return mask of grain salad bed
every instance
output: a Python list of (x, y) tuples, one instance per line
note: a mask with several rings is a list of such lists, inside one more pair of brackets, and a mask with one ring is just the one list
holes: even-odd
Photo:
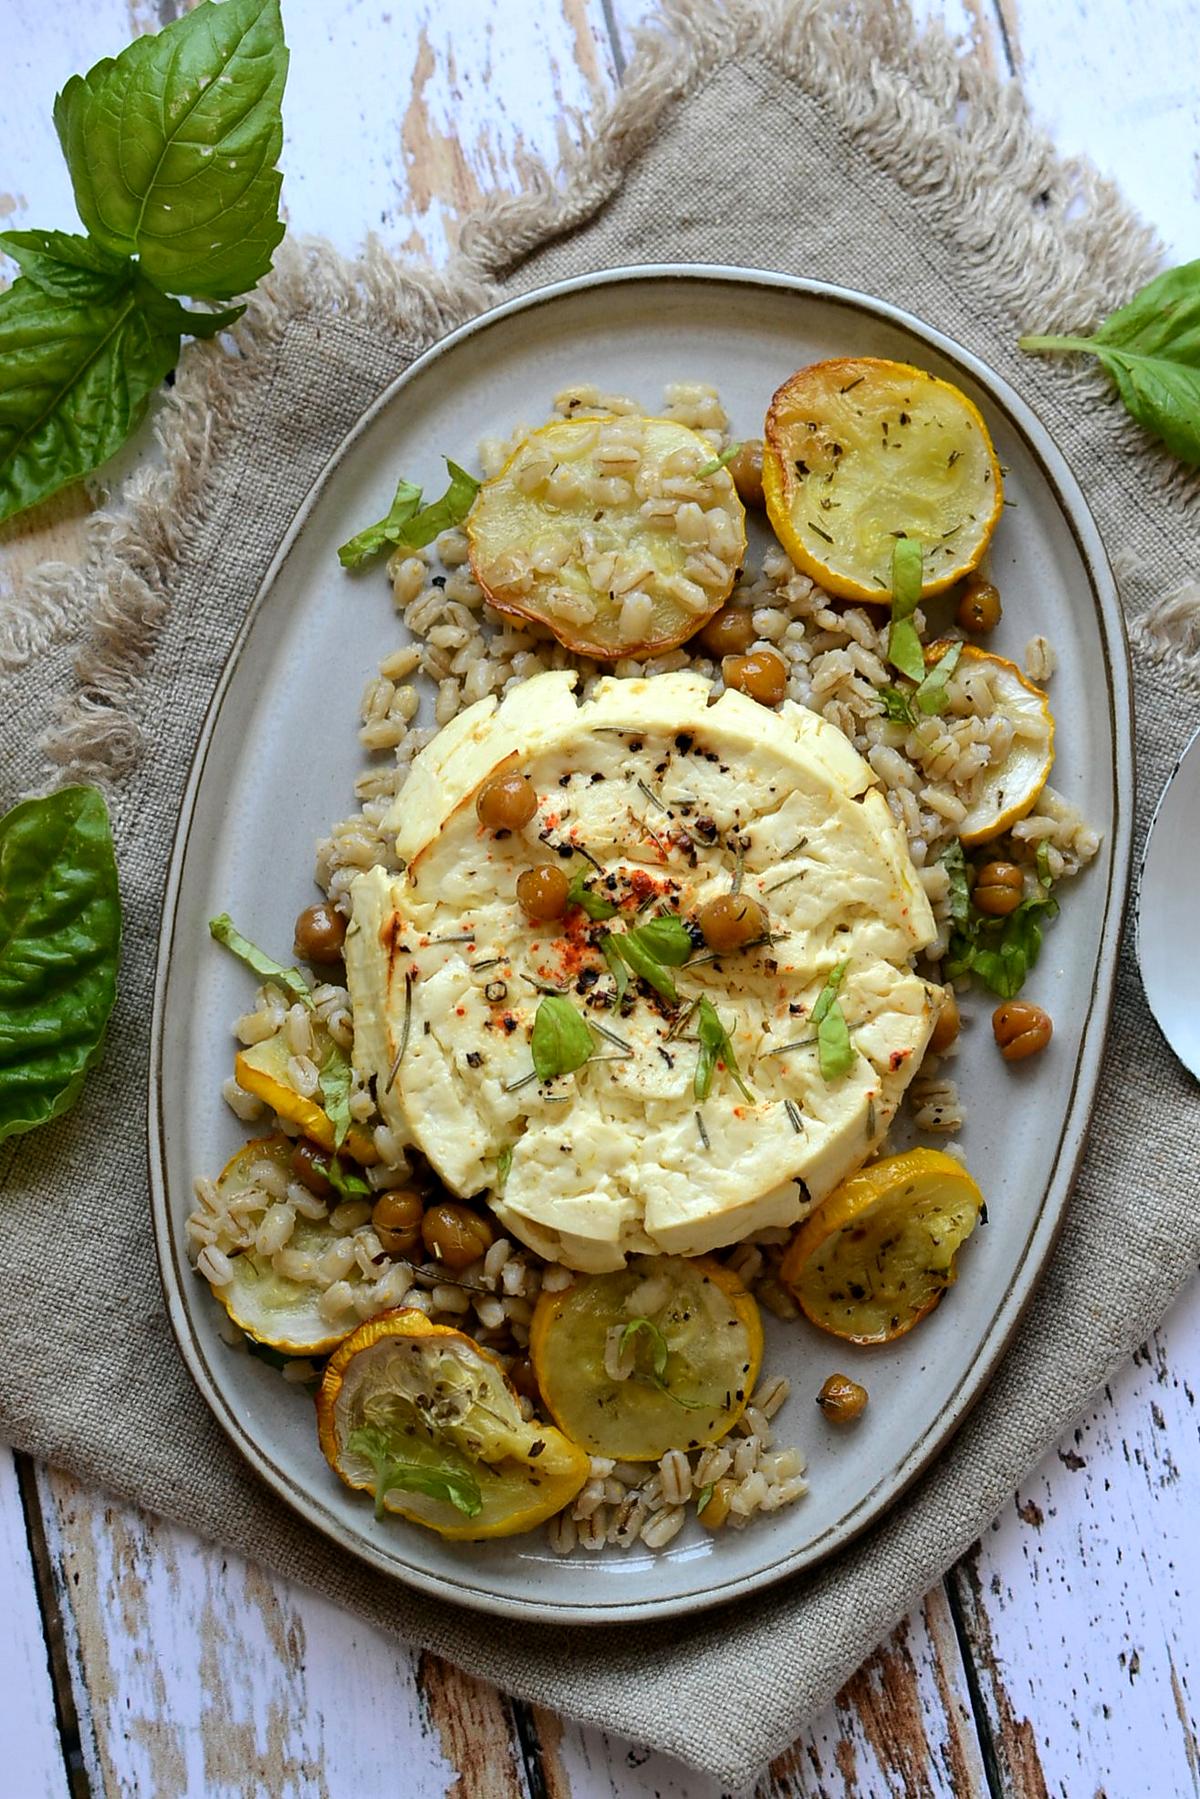
[[(373, 1092), (352, 1072), (346, 1100), (351, 1120), (369, 1135), (378, 1161), (363, 1170), (370, 1193), (321, 1198), (265, 1155), (232, 1196), (200, 1178), (187, 1230), (197, 1269), (218, 1293), (233, 1280), (233, 1257), (250, 1248), (283, 1279), (313, 1289), (315, 1306), (332, 1331), (402, 1306), (462, 1330), (501, 1359), (515, 1381), (524, 1417), (538, 1417), (528, 1362), (529, 1329), (537, 1296), (569, 1287), (573, 1272), (502, 1235), (452, 1278), (442, 1265), (388, 1253), (372, 1225), (372, 1197), (429, 1176), (379, 1116)], [(964, 659), (948, 680), (946, 711), (912, 721), (889, 716), (880, 694), (891, 686), (885, 617), (872, 608), (832, 600), (770, 539), (749, 550), (729, 603), (750, 615), (756, 647), (774, 649), (786, 664), (786, 696), (833, 724), (869, 763), (906, 842), (938, 927), (922, 969), (935, 982), (949, 943), (953, 896), (948, 854), (992, 766), (1007, 757), (1020, 726), (1001, 710), (988, 671)], [(545, 627), (494, 612), (471, 570), (466, 533), (454, 528), (420, 553), (397, 555), (389, 566), (394, 602), (409, 640), (384, 656), (362, 696), (360, 740), (374, 760), (355, 785), (360, 807), (317, 845), (316, 879), (335, 908), (348, 912), (350, 883), (367, 868), (399, 869), (393, 838), (382, 827), (417, 752), (466, 707), (553, 669), (576, 669), (584, 698), (602, 675), (651, 676), (689, 669), (721, 686), (721, 664), (690, 643), (649, 659), (602, 664), (568, 652)], [(593, 1456), (586, 1484), (546, 1528), (554, 1552), (669, 1545), (696, 1509), (708, 1528), (739, 1527), (804, 1496), (804, 1462), (799, 1450), (775, 1441), (776, 1417), (788, 1397), (788, 1381), (763, 1373), (729, 1441), (689, 1452), (674, 1448), (652, 1466)], [(320, 1093), (314, 1022), (346, 1053), (353, 1048), (354, 1024), (348, 989), (327, 981), (302, 1004), (268, 979), (233, 1029), (243, 1047), (278, 1044), (292, 1090), (310, 1098)], [(1025, 869), (1027, 881), (1069, 879), (1095, 855), (1100, 840), (1080, 815), (1047, 785), (1033, 809), (988, 849)], [(637, 401), (578, 383), (555, 396), (554, 412), (563, 419), (591, 419), (616, 460), (601, 480), (625, 482), (637, 465), (621, 420), (641, 412)], [(951, 1047), (942, 1057), (927, 1054), (909, 1090), (908, 1115), (914, 1129), (950, 1139), (964, 1120)], [(789, 1228), (760, 1231), (721, 1255), (759, 1302), (781, 1319), (799, 1314), (778, 1273)], [(716, 390), (696, 382), (667, 386), (659, 416), (699, 432), (719, 455), (730, 446), (729, 423)], [(229, 1078), (224, 1099), (243, 1122), (295, 1137), (301, 1129)], [(698, 542), (697, 507), (684, 494), (653, 498), (664, 526)], [(478, 449), (484, 477), (496, 476), (531, 429), (521, 424), (508, 440), (488, 439)], [(1054, 649), (1037, 635), (1024, 647), (1024, 674), (1043, 686), (1054, 674)], [(321, 1377), (318, 1359), (280, 1355), (282, 1379), (309, 1388)], [(635, 1358), (611, 1331), (604, 1364), (612, 1380), (629, 1378)], [(315, 1255), (295, 1241), (305, 1222), (329, 1222), (334, 1238)], [(263, 1353), (231, 1321), (222, 1333), (234, 1349)]]

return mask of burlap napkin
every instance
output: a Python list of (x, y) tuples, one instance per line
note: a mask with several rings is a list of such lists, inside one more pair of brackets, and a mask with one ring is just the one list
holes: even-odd
[(528, 1627), (472, 1615), (389, 1582), (316, 1536), (254, 1481), (212, 1420), (180, 1364), (164, 1317), (150, 1235), (145, 1166), (147, 1031), (163, 874), (191, 748), (226, 653), (273, 550), (310, 482), (358, 414), (423, 345), (503, 291), (606, 265), (663, 259), (742, 263), (823, 277), (895, 300), (962, 341), (1016, 384), (1051, 428), (1087, 494), (1119, 572), (1134, 650), (1138, 705), (1139, 829), (1200, 708), (1200, 550), (1195, 485), (1125, 419), (1093, 372), (1019, 356), (1018, 330), (1087, 327), (1152, 270), (1153, 244), (1104, 183), (1056, 160), (1024, 118), (1017, 94), (961, 67), (940, 38), (917, 42), (905, 10), (881, 0), (748, 8), (680, 0), (633, 63), (623, 96), (567, 185), (494, 206), (464, 233), (462, 263), (447, 277), (393, 267), (376, 252), (352, 269), (320, 247), (289, 251), (230, 349), (191, 349), (163, 419), (163, 466), (128, 483), (120, 512), (97, 522), (86, 568), (45, 570), (0, 618), (0, 797), (6, 803), (65, 774), (105, 781), (112, 796), (128, 924), (121, 994), (105, 1059), (71, 1117), (1, 1151), (0, 1433), (15, 1444), (219, 1540), (524, 1696), (663, 1747), (738, 1785), (788, 1742), (894, 1623), (987, 1524), (1032, 1463), (1157, 1320), (1193, 1272), (1200, 1246), (1196, 1161), (1197, 1091), (1160, 1042), (1127, 953), (1091, 1143), (1059, 1246), (1019, 1335), (982, 1402), (935, 1467), (881, 1525), (818, 1573), (689, 1623), (589, 1631)]

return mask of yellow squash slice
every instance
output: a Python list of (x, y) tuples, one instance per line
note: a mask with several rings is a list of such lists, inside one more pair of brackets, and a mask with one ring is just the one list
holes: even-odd
[(622, 1270), (578, 1279), (565, 1291), (540, 1295), (531, 1328), (530, 1353), (544, 1403), (565, 1433), (592, 1453), (632, 1461), (653, 1461), (672, 1448), (688, 1449), (718, 1441), (733, 1428), (744, 1409), (761, 1367), (763, 1336), (757, 1305), (735, 1274), (710, 1258), (636, 1257)]
[(1003, 504), (1001, 472), (986, 425), (974, 404), (954, 386), (908, 364), (872, 358), (844, 358), (812, 364), (791, 377), (774, 395), (764, 426), (763, 484), (767, 510), (773, 528), (796, 566), (836, 597), (885, 604), (891, 600), (893, 550), (899, 534), (918, 539), (924, 550), (923, 595), (938, 594), (977, 566), (996, 526)]
[[(959, 826), (960, 839), (966, 847), (984, 843), (1008, 830), (1033, 809), (1048, 779), (1054, 759), (1055, 724), (1045, 692), (1030, 682), (1013, 662), (976, 646), (964, 644), (955, 675), (960, 682), (977, 671), (989, 681), (996, 711), (1010, 722), (1015, 733), (1007, 756), (979, 776), (971, 807)], [(925, 649), (926, 663), (932, 667), (951, 646), (948, 640), (940, 640)]]
[[(281, 1032), (236, 1055), (234, 1076), (242, 1087), (267, 1103), (280, 1117), (298, 1125), (306, 1136), (331, 1153), (336, 1145), (334, 1127), (327, 1114), (316, 1101), (302, 1096), (291, 1083), (288, 1073), (289, 1052), (285, 1036)], [(358, 1126), (351, 1126), (342, 1150), (363, 1166), (374, 1165), (379, 1159), (370, 1133)]]
[[(232, 1319), (253, 1340), (290, 1355), (323, 1355), (338, 1345), (358, 1323), (356, 1316), (342, 1325), (331, 1324), (319, 1310), (320, 1291), (314, 1284), (293, 1282), (273, 1270), (270, 1259), (248, 1250), (230, 1255), (234, 1272), (232, 1282), (212, 1289)], [(218, 1193), (229, 1199), (252, 1188), (264, 1163), (286, 1172), (294, 1146), (288, 1138), (278, 1135), (246, 1144), (229, 1162), (218, 1179)], [(298, 1216), (287, 1247), (317, 1257), (336, 1239), (328, 1220), (309, 1220)], [(346, 1276), (353, 1284), (362, 1278), (356, 1267)], [(251, 1212), (249, 1221), (257, 1225), (262, 1217)], [(263, 1200), (264, 1214), (271, 1201)]]
[(875, 1162), (842, 1182), (798, 1228), (781, 1265), (781, 1276), (812, 1323), (836, 1336), (862, 1345), (889, 1342), (907, 1333), (936, 1306), (946, 1288), (956, 1280), (956, 1254), (977, 1224), (984, 1201), (978, 1186), (960, 1163), (943, 1152), (919, 1149)]
[(589, 1457), (552, 1427), (522, 1419), (518, 1397), (498, 1361), (462, 1332), (432, 1322), (420, 1311), (401, 1308), (363, 1324), (330, 1358), (317, 1398), (319, 1443), (332, 1468), (348, 1486), (374, 1494), (377, 1516), (389, 1510), (452, 1539), (494, 1538), (528, 1532), (556, 1513), (578, 1493), (589, 1473)]
[(501, 612), (544, 623), (573, 652), (605, 660), (666, 652), (696, 632), (728, 597), (745, 557), (745, 514), (731, 478), (705, 439), (677, 422), (644, 416), (560, 420), (536, 431), (519, 445), (500, 474), (482, 485), (468, 520), (472, 568), (486, 595)]

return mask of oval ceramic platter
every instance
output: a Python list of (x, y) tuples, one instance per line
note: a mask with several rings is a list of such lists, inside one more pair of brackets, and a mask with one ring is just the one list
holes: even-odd
[[(301, 510), (258, 596), (212, 705), (196, 758), (169, 875), (154, 1020), (151, 1153), (156, 1233), (170, 1315), (189, 1368), (219, 1420), (259, 1476), (342, 1548), (415, 1585), (474, 1607), (583, 1623), (665, 1615), (721, 1602), (821, 1561), (882, 1515), (947, 1440), (981, 1391), (1019, 1320), (1056, 1236), (1083, 1139), (1104, 1046), (1129, 859), (1132, 770), (1127, 656), (1118, 604), (1099, 538), (1076, 485), (1048, 435), (1016, 393), (955, 344), (887, 305), (846, 292), (771, 274), (693, 267), (626, 270), (559, 285), (509, 303), (447, 338), (396, 382), (344, 443)], [(692, 1522), (664, 1554), (635, 1549), (556, 1559), (541, 1533), (500, 1543), (452, 1544), (399, 1520), (375, 1521), (370, 1503), (341, 1486), (319, 1454), (310, 1396), (221, 1339), (219, 1309), (187, 1261), (184, 1227), (195, 1173), (216, 1173), (246, 1134), (219, 1096), (233, 1053), (230, 1023), (250, 999), (247, 973), (208, 939), (207, 919), (226, 909), (255, 940), (286, 954), (296, 911), (311, 900), (314, 840), (354, 808), (359, 694), (382, 656), (404, 640), (382, 567), (353, 580), (339, 568), (336, 546), (386, 510), (400, 474), (440, 492), (446, 453), (471, 466), (479, 438), (546, 416), (556, 390), (586, 379), (657, 405), (666, 381), (696, 379), (718, 385), (736, 436), (758, 435), (769, 398), (781, 381), (808, 361), (850, 353), (910, 360), (959, 384), (981, 407), (996, 441), (1011, 501), (993, 543), (990, 566), (1006, 600), (996, 648), (1018, 659), (1029, 636), (1044, 631), (1060, 656), (1051, 693), (1059, 725), (1054, 784), (1104, 832), (1102, 853), (1069, 891), (1061, 920), (1048, 932), (1033, 991), (1055, 1018), (1053, 1054), (1017, 1069), (1002, 1066), (991, 1042), (986, 994), (975, 998), (956, 1077), (970, 1111), (962, 1148), (987, 1197), (989, 1219), (962, 1255), (959, 1285), (913, 1336), (885, 1349), (854, 1352), (807, 1326), (766, 1317), (767, 1368), (790, 1375), (794, 1396), (778, 1421), (780, 1442), (796, 1442), (808, 1457), (811, 1492), (796, 1505), (713, 1540)], [(844, 1364), (867, 1381), (872, 1401), (857, 1427), (837, 1434), (811, 1401), (826, 1375)]]

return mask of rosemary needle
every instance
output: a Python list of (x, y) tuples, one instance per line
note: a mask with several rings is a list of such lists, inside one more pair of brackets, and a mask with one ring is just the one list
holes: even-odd
[(706, 1151), (711, 1150), (711, 1144), (703, 1117), (700, 1111), (696, 1109), (695, 1118), (701, 1140)]
[(411, 1030), (413, 973), (410, 969), (405, 971), (405, 1003), (400, 1044), (386, 1083), (385, 1091), (390, 1091), (397, 1077), (401, 1063), (408, 1045)]

